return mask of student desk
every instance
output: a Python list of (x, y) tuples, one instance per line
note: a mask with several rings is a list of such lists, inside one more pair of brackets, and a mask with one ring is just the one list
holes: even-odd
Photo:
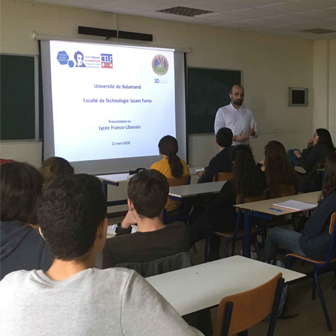
[[(107, 206), (111, 206), (122, 205), (127, 204), (127, 200), (108, 201), (107, 198), (108, 196), (107, 191), (108, 185), (117, 186), (119, 186), (119, 183), (124, 182), (128, 182), (130, 178), (134, 176), (134, 175), (129, 176), (129, 173), (120, 173), (116, 174), (112, 174), (100, 175), (95, 176), (98, 178), (102, 181), (103, 185), (103, 190), (106, 197), (107, 202)], [(189, 168), (190, 175), (196, 175), (196, 171), (200, 170), (203, 168), (199, 168), (195, 167), (197, 168)]]
[(234, 205), (238, 208), (244, 210), (244, 256), (250, 257), (250, 216), (258, 217), (267, 220), (271, 220), (275, 217), (281, 216), (294, 213), (299, 211), (289, 209), (279, 208), (280, 212), (273, 210), (268, 209), (273, 208), (273, 204), (283, 202), (290, 200), (295, 200), (304, 202), (308, 203), (317, 204), (320, 191), (316, 191), (318, 192), (305, 193), (289, 196), (248, 203)]
[(177, 311), (181, 316), (186, 315), (200, 310), (217, 306), (222, 298), (231, 295), (243, 292), (256, 287), (266, 282), (281, 272), (286, 283), (306, 276), (303, 274), (251, 259), (240, 256), (233, 256), (227, 258), (191, 267), (146, 278), (146, 279)]
[(180, 186), (170, 187), (169, 192), (169, 198), (173, 200), (180, 201), (182, 200), (180, 199), (196, 196), (209, 194), (218, 193), (226, 182), (227, 181), (218, 181), (216, 182), (212, 182), (196, 184), (184, 185)]

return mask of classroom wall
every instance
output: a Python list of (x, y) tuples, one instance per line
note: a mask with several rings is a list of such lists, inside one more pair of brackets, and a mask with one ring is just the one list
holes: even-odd
[[(188, 48), (192, 50), (187, 56), (187, 66), (226, 69), (237, 69), (242, 71), (242, 80), (246, 91), (245, 105), (253, 111), (261, 134), (252, 144), (257, 160), (262, 157), (263, 148), (267, 141), (274, 139), (282, 141), (287, 148), (295, 147), (302, 148), (311, 135), (313, 128), (313, 99), (307, 107), (288, 107), (288, 87), (307, 87), (311, 92), (313, 88), (313, 61), (316, 50), (312, 41), (229, 30), (221, 28), (196, 25), (123, 15), (118, 15), (90, 10), (26, 2), (19, 0), (2, 0), (1, 17), (1, 52), (19, 54), (38, 54), (38, 43), (31, 38), (34, 29), (38, 34), (81, 38), (77, 33), (78, 25), (115, 29), (133, 31), (154, 34), (154, 45)], [(214, 135), (189, 135), (189, 164), (196, 166), (204, 166), (217, 151)], [(2, 143), (1, 156), (30, 162), (38, 166), (41, 161), (42, 143)], [(314, 68), (314, 76), (320, 70)], [(334, 42), (329, 48), (336, 48)]]
[(327, 128), (330, 132), (335, 144), (336, 142), (336, 40), (319, 40), (314, 42), (313, 54), (314, 54), (313, 86), (314, 90), (314, 101), (315, 101), (313, 113), (313, 125), (314, 129), (319, 128)]

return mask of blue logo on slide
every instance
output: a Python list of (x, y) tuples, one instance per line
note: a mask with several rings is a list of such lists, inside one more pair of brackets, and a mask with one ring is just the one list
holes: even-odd
[(168, 71), (169, 65), (168, 61), (166, 57), (162, 55), (157, 55), (153, 58), (152, 62), (152, 66), (153, 70), (156, 74), (161, 76), (166, 74)]
[(58, 62), (62, 65), (66, 65), (68, 63), (69, 57), (67, 53), (65, 52), (67, 51), (59, 51), (57, 57)]
[(112, 54), (101, 54), (101, 68), (108, 68), (112, 69), (113, 67), (113, 58)]

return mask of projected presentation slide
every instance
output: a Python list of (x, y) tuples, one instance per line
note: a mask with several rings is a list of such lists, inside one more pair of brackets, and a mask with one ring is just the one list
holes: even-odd
[(63, 157), (70, 161), (82, 161), (137, 157), (158, 155), (158, 142), (163, 135), (176, 135), (175, 106), (174, 51), (167, 49), (156, 49), (89, 43), (50, 41), (50, 56), (54, 143), (55, 155)]

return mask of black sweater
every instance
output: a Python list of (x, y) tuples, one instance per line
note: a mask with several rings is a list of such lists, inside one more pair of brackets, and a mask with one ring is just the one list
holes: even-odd
[(205, 169), (203, 175), (199, 178), (198, 183), (212, 182), (213, 176), (219, 172), (223, 172), (230, 173), (232, 169), (232, 165), (233, 163), (231, 154), (232, 152), (232, 146), (228, 147), (227, 147), (222, 150), (214, 157), (210, 160), (209, 164)]
[(298, 160), (299, 165), (304, 168), (306, 172), (304, 175), (304, 180), (305, 182), (309, 181), (314, 183), (318, 183), (318, 177), (316, 173), (317, 168), (319, 163), (324, 163), (326, 159), (333, 151), (333, 149), (329, 147), (324, 144), (318, 144), (307, 148), (303, 150), (302, 155)]
[[(330, 219), (333, 212), (336, 212), (336, 192), (334, 192), (321, 201), (318, 206), (313, 212), (310, 218), (306, 223), (299, 241), (302, 251), (310, 258), (318, 260), (325, 260), (327, 257), (331, 236), (329, 232)], [(334, 258), (336, 255), (336, 245), (334, 245), (333, 254)]]
[(2, 222), (1, 220), (0, 225), (1, 238), (0, 243), (0, 280), (6, 275), (11, 272), (19, 270), (27, 270), (40, 269), (47, 271), (50, 267), (53, 261), (51, 253), (48, 246), (37, 230), (26, 224), (19, 222)]

